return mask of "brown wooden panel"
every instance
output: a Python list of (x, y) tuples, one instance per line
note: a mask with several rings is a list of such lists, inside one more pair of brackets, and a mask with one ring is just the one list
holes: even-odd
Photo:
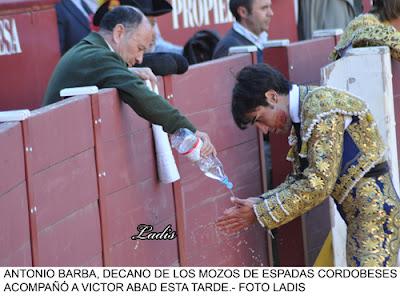
[(397, 60), (392, 59), (392, 64), (393, 86), (394, 104), (394, 108), (396, 127), (397, 149), (398, 153), (398, 157), (399, 169), (400, 167), (400, 62), (396, 61)]
[(92, 120), (90, 101), (88, 96), (77, 96), (37, 110), (33, 112), (31, 117), (26, 120), (27, 127), (30, 138), (26, 146), (32, 148), (32, 152), (27, 153), (31, 159), (30, 172), (35, 173), (74, 155), (93, 147), (94, 143), (93, 139)]
[(132, 184), (151, 177), (156, 177), (156, 167), (152, 133), (149, 128), (106, 142), (101, 144), (102, 150), (102, 155), (98, 157), (98, 161), (100, 168), (100, 173), (105, 172), (106, 175), (99, 178), (101, 184), (106, 194), (109, 194)]
[(104, 202), (104, 206), (107, 212), (107, 218), (109, 222), (107, 228), (110, 239), (110, 246), (130, 238), (137, 228), (138, 224), (146, 224), (153, 225), (163, 223), (172, 216), (174, 216), (174, 208), (173, 201), (172, 186), (158, 183), (156, 179), (154, 178), (136, 184), (107, 196)]
[(20, 184), (25, 180), (24, 159), (24, 149), (22, 137), (21, 125), (18, 123), (4, 123), (0, 125), (0, 196), (14, 187)]
[(329, 63), (329, 55), (335, 45), (335, 37), (327, 37), (292, 43), (284, 47), (265, 48), (263, 54), (264, 58), (264, 62), (269, 64), (284, 74), (287, 78), (296, 83), (301, 84), (309, 84), (320, 85), (320, 68)]
[(38, 266), (85, 266), (88, 262), (95, 263), (99, 262), (99, 256), (101, 252), (101, 244), (100, 225), (97, 202), (93, 202), (82, 209), (77, 210), (51, 226), (41, 231), (38, 236), (39, 246), (39, 261)]
[[(223, 162), (225, 172), (230, 178), (234, 185), (234, 192), (239, 196), (253, 196), (262, 193), (260, 183), (258, 180), (260, 175), (258, 156), (257, 158), (258, 150), (256, 139), (247, 143), (242, 144), (220, 152), (218, 154), (219, 159)], [(214, 199), (229, 200), (225, 203), (229, 204), (230, 193), (225, 187), (217, 181), (204, 176), (197, 166), (193, 164), (184, 157), (179, 157), (179, 168), (181, 176), (182, 192), (184, 204), (186, 209), (191, 209)], [(253, 187), (250, 195), (242, 192), (249, 185)]]
[[(184, 75), (165, 78), (166, 94), (173, 94), (173, 103), (188, 116), (191, 121), (201, 130), (207, 132), (218, 150), (218, 156), (224, 165), (225, 170), (235, 185), (234, 189), (238, 196), (247, 197), (262, 192), (262, 182), (260, 168), (260, 152), (256, 130), (240, 131), (233, 122), (230, 110), (232, 89), (235, 82), (235, 74), (244, 67), (252, 63), (252, 55), (244, 54), (225, 58), (215, 61), (194, 66)], [(220, 216), (226, 208), (231, 206), (229, 190), (217, 182), (204, 176), (198, 168), (184, 158), (176, 155), (182, 181), (174, 184), (174, 190), (179, 238), (180, 263), (185, 266), (192, 266), (219, 265), (223, 266), (246, 265), (261, 265), (252, 255), (244, 256), (237, 248), (228, 246), (238, 243), (233, 237), (222, 237), (215, 227), (216, 218)], [(266, 239), (260, 238), (251, 246), (257, 255), (261, 255), (262, 264), (266, 265), (267, 260)]]
[(396, 128), (397, 152), (398, 164), (398, 165), (400, 169), (400, 62), (396, 60), (392, 59), (392, 75), (393, 91), (394, 109)]
[(221, 105), (231, 103), (231, 94), (235, 79), (235, 74), (245, 66), (251, 64), (251, 54), (244, 54), (242, 55), (237, 55), (214, 61), (192, 66), (184, 75), (176, 75), (172, 76), (173, 84), (174, 105), (182, 112), (188, 115), (206, 110)]
[(288, 47), (289, 77), (291, 81), (301, 84), (307, 84), (320, 85), (321, 79), (320, 68), (330, 63), (329, 55), (335, 46), (335, 39), (332, 37), (327, 37), (325, 38), (321, 38), (298, 42), (291, 44)]
[(400, 127), (400, 94), (394, 97), (395, 120), (396, 122), (396, 130), (397, 148), (398, 157), (399, 169), (400, 167)]
[(155, 231), (161, 232), (169, 223), (175, 231), (175, 215), (171, 185), (160, 184), (154, 179), (150, 179), (114, 193), (106, 197), (102, 205), (105, 211), (107, 223), (103, 223), (103, 229), (109, 237), (109, 244), (104, 246), (108, 248), (110, 256), (108, 265), (115, 266), (169, 266), (174, 264), (178, 259), (178, 255), (177, 240), (167, 241), (134, 241), (130, 239), (132, 235), (137, 234), (137, 225), (144, 224), (152, 225)]
[(91, 105), (89, 96), (78, 96), (56, 103), (33, 112), (32, 117), (23, 122), (24, 142), (26, 147), (33, 150), (26, 153), (26, 162), (29, 206), (31, 211), (30, 220), (31, 236), (33, 255), (33, 264), (39, 266), (56, 266), (71, 265), (82, 266), (88, 263), (97, 263), (102, 251), (98, 205), (97, 174), (95, 166), (93, 129)]
[[(393, 92), (395, 96), (396, 96), (400, 95), (400, 62), (396, 61), (397, 60), (392, 59), (392, 66), (393, 84)], [(397, 110), (396, 111), (397, 113)]]
[(186, 251), (188, 265), (193, 266), (265, 266), (267, 261), (267, 254), (264, 236), (264, 230), (257, 224), (251, 226), (247, 231), (243, 231), (236, 235), (228, 236), (215, 229), (215, 218), (223, 213), (223, 209), (216, 210), (216, 202), (209, 202), (199, 207), (190, 210), (185, 213), (185, 219), (187, 235), (187, 246)]
[(307, 260), (306, 263), (308, 266), (312, 266), (318, 256), (321, 249), (321, 241), (325, 241), (329, 232), (331, 228), (331, 223), (329, 217), (327, 220), (327, 212), (329, 212), (329, 201), (326, 200), (321, 204), (305, 214), (304, 223), (306, 234), (306, 256)]
[(38, 232), (45, 230), (61, 220), (75, 211), (82, 209), (91, 203), (96, 202), (98, 197), (97, 192), (96, 172), (93, 149), (90, 149), (57, 164), (34, 175), (31, 180), (32, 188), (33, 204), (38, 208), (36, 213)]
[(26, 188), (26, 183), (21, 183), (10, 191), (0, 197), (0, 266), (32, 266), (32, 262), (30, 242), (28, 208)]
[[(218, 152), (234, 145), (239, 144), (256, 138), (256, 130), (250, 130), (243, 131), (237, 128), (233, 120), (231, 113), (231, 95), (235, 80), (235, 74), (240, 71), (243, 67), (251, 64), (251, 55), (248, 54), (244, 55), (238, 55), (207, 63), (192, 66), (188, 72), (182, 76), (172, 76), (172, 86), (173, 102), (176, 107), (182, 111), (199, 130), (207, 132)], [(201, 82), (201, 89), (198, 83)]]
[[(178, 254), (177, 239), (167, 241), (163, 240), (134, 240), (128, 239), (112, 246), (110, 250), (111, 261), (110, 262), (110, 266), (176, 266), (177, 264)], [(165, 224), (174, 224), (174, 217), (171, 217), (162, 223), (154, 225), (154, 230), (160, 232), (165, 228)], [(132, 228), (131, 234), (135, 234), (136, 229)], [(176, 230), (175, 226), (173, 225), (173, 230)]]
[[(172, 190), (172, 186), (158, 183), (157, 177), (153, 138), (149, 122), (137, 115), (129, 106), (121, 103), (115, 90), (101, 90), (97, 99), (93, 97), (94, 113), (96, 121), (100, 120), (95, 126), (97, 161), (97, 167), (100, 174), (106, 174), (99, 177), (101, 218), (103, 237), (103, 245), (105, 252), (105, 264), (111, 266), (165, 266), (176, 265), (178, 258), (177, 240), (167, 241), (132, 241), (131, 236), (136, 233), (137, 226), (142, 223), (154, 226), (156, 230), (161, 230), (171, 223), (175, 229), (175, 215)], [(161, 95), (165, 92), (162, 81), (159, 85)]]
[(139, 116), (126, 104), (119, 100), (118, 94), (116, 89), (104, 89), (99, 92), (98, 100), (101, 123), (97, 124), (96, 129), (99, 128), (101, 135), (101, 142), (112, 140), (124, 135), (133, 133), (142, 129), (151, 127), (150, 126), (149, 122)]
[(289, 78), (289, 70), (288, 51), (289, 51), (287, 47), (274, 47), (270, 48), (265, 48), (263, 51), (263, 61), (268, 64), (280, 71), (286, 78)]
[(284, 181), (287, 175), (292, 172), (292, 164), (288, 161), (286, 159), (287, 154), (289, 150), (288, 140), (288, 136), (284, 135), (278, 135), (270, 134), (271, 153), (272, 175), (272, 183), (273, 187), (275, 187)]
[[(276, 256), (277, 260), (276, 262), (277, 266), (292, 267), (296, 267), (305, 266), (306, 263), (305, 258), (305, 247), (303, 238), (303, 226), (301, 217), (299, 217), (282, 226), (274, 231), (275, 240), (274, 240), (277, 250)], [(322, 246), (324, 241), (320, 241), (320, 246)]]
[(29, 226), (29, 215), (25, 177), (24, 150), (21, 127), (20, 123), (4, 123), (0, 125), (0, 226), (0, 266), (32, 266)]
[(210, 137), (218, 152), (230, 147), (256, 139), (257, 135), (257, 131), (253, 128), (245, 130), (240, 130), (235, 124), (231, 112), (231, 103), (225, 104), (195, 113), (189, 114), (187, 116), (199, 130), (206, 132)]
[[(182, 162), (180, 170), (182, 179), (181, 184), (182, 203), (177, 207), (182, 207), (183, 211), (178, 212), (178, 217), (183, 218), (184, 234), (179, 236), (184, 244), (185, 253), (179, 253), (185, 256), (186, 264), (194, 266), (217, 265), (248, 265), (261, 266), (256, 257), (260, 257), (262, 264), (266, 265), (266, 244), (264, 239), (260, 238), (254, 243), (247, 242), (247, 247), (254, 249), (255, 254), (245, 257), (233, 247), (239, 240), (247, 238), (241, 233), (239, 239), (224, 236), (216, 230), (215, 221), (222, 214), (224, 210), (232, 205), (229, 199), (231, 194), (219, 183), (206, 177), (194, 166), (182, 158)], [(224, 163), (225, 170), (235, 185), (234, 190), (237, 196), (244, 197), (254, 196), (261, 193), (261, 185), (258, 155), (257, 139), (234, 147), (219, 153), (219, 157)], [(257, 225), (250, 232), (256, 235), (261, 232), (256, 231)], [(219, 253), (216, 258), (215, 253)]]

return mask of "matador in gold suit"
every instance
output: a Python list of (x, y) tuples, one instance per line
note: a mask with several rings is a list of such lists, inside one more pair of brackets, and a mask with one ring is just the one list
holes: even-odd
[[(293, 173), (280, 185), (257, 198), (234, 199), (235, 206), (225, 211), (223, 216), (217, 221), (217, 227), (226, 232), (235, 232), (245, 228), (257, 219), (265, 229), (270, 230), (285, 224), (322, 203), (329, 196), (333, 198), (342, 217), (347, 225), (347, 266), (395, 266), (400, 245), (400, 202), (391, 180), (385, 156), (385, 148), (372, 115), (364, 102), (358, 98), (346, 92), (327, 87), (290, 86), (288, 95), (274, 91), (272, 87), (265, 94), (267, 98), (287, 99), (292, 127), (289, 138), (290, 150), (287, 157), (293, 164)], [(233, 93), (233, 113), (239, 106), (234, 102), (249, 102), (258, 86), (251, 86), (257, 75), (277, 72), (266, 65), (253, 65), (241, 71), (249, 79), (245, 90), (250, 88), (249, 97), (242, 101), (246, 97), (240, 94), (240, 78)], [(279, 110), (279, 99), (274, 104), (265, 106), (251, 112), (255, 117), (252, 123), (262, 130), (255, 122), (268, 124), (267, 118), (273, 119), (271, 112)], [(265, 79), (270, 82), (277, 81), (278, 75), (272, 73), (275, 77)], [(269, 113), (259, 114), (258, 111), (267, 111), (268, 106), (272, 106)], [(242, 128), (236, 117), (235, 122)], [(256, 70), (263, 70), (256, 74)]]
[(301, 147), (294, 126), (289, 139), (291, 148), (287, 158), (293, 162), (294, 174), (278, 187), (262, 195), (263, 200), (254, 206), (259, 222), (268, 229), (276, 228), (294, 219), (322, 202), (330, 195), (334, 199), (340, 213), (347, 225), (347, 262), (349, 266), (392, 266), (396, 265), (400, 241), (400, 203), (392, 184), (384, 156), (385, 148), (373, 118), (364, 102), (348, 93), (329, 88), (311, 88), (300, 85), (301, 137)]

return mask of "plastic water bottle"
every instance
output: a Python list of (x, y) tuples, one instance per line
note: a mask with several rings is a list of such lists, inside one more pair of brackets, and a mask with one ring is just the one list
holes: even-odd
[(224, 172), (222, 164), (218, 158), (213, 155), (209, 155), (208, 157), (200, 157), (200, 150), (203, 144), (202, 140), (199, 138), (192, 132), (188, 129), (182, 128), (176, 132), (172, 135), (171, 139), (172, 147), (176, 149), (178, 152), (197, 164), (201, 171), (208, 177), (219, 181), (225, 185), (229, 190), (232, 190), (233, 186)]

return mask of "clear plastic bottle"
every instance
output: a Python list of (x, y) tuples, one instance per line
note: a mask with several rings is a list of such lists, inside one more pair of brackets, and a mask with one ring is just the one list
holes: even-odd
[(200, 156), (200, 150), (203, 144), (200, 138), (199, 138), (192, 132), (188, 129), (182, 128), (176, 131), (172, 136), (171, 141), (172, 147), (176, 149), (178, 152), (197, 164), (201, 171), (208, 177), (219, 181), (225, 185), (229, 190), (232, 190), (233, 185), (229, 180), (223, 169), (222, 164), (218, 158), (213, 155), (208, 155), (210, 156), (204, 158)]

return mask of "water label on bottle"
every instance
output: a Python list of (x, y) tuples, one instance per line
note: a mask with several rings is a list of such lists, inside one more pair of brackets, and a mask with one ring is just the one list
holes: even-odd
[(196, 161), (200, 160), (201, 156), (200, 155), (200, 151), (202, 147), (203, 143), (201, 139), (199, 138), (197, 138), (197, 140), (193, 147), (189, 150), (186, 152), (182, 153), (182, 155), (186, 157), (192, 161)]

